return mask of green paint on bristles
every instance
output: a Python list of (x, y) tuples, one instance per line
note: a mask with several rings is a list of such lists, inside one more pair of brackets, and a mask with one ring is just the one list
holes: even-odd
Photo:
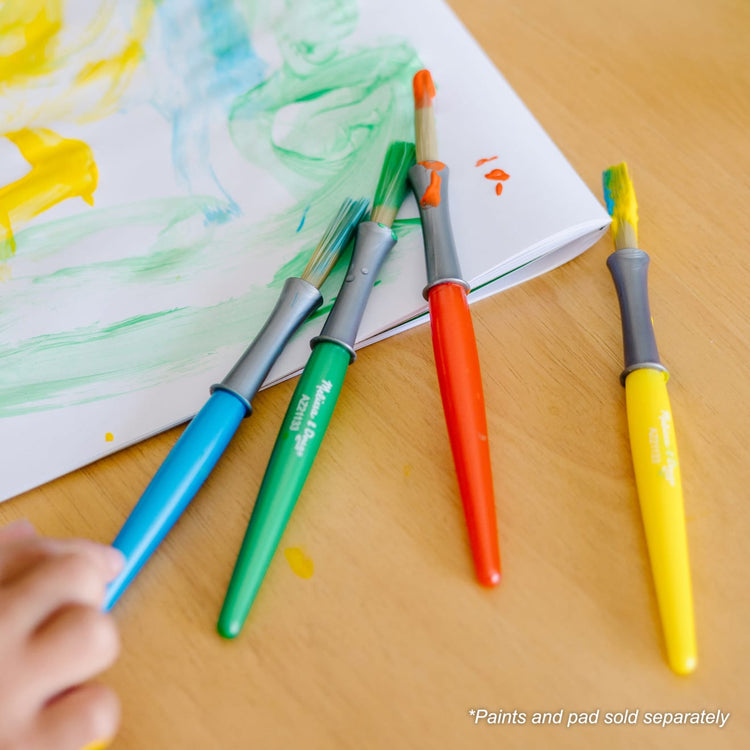
[(381, 171), (373, 202), (373, 207), (382, 206), (400, 207), (408, 190), (408, 171), (415, 163), (415, 147), (413, 143), (402, 141), (395, 141), (389, 145)]
[(390, 227), (408, 191), (408, 171), (415, 163), (415, 147), (413, 143), (402, 141), (395, 141), (389, 145), (381, 171), (373, 202), (372, 220)]
[(337, 214), (329, 225), (317, 246), (301, 277), (310, 283), (319, 288), (327, 277), (350, 238), (353, 231), (367, 210), (369, 203), (367, 199), (362, 198), (357, 200), (347, 199), (343, 202)]

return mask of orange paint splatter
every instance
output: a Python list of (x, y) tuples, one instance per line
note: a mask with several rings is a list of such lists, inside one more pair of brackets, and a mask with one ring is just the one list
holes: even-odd
[(496, 185), (495, 190), (497, 196), (500, 196), (503, 190), (503, 183), (499, 181)]
[(493, 180), (505, 180), (509, 179), (510, 175), (504, 171), (500, 169), (494, 169), (485, 174), (485, 178)]
[(429, 70), (423, 69), (416, 73), (413, 79), (413, 88), (415, 104), (415, 108), (423, 108), (432, 106), (432, 100), (436, 94), (434, 83)]
[(441, 178), (437, 171), (433, 170), (431, 173), (430, 183), (424, 193), (421, 199), (421, 205), (424, 207), (429, 206), (436, 207), (440, 204), (441, 198)]
[(308, 579), (312, 577), (314, 572), (314, 566), (313, 562), (305, 553), (301, 548), (295, 547), (284, 549), (284, 554), (293, 572), (298, 576), (304, 579)]
[(498, 158), (497, 156), (491, 156), (493, 157), (483, 158), (479, 159), (474, 166), (478, 167), (483, 165)]

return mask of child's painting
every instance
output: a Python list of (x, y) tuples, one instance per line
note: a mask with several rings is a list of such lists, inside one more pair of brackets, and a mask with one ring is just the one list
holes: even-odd
[[(0, 2), (0, 499), (6, 498), (192, 416), (262, 325), (286, 276), (299, 274), (342, 198), (371, 196), (390, 140), (413, 140), (412, 76), (421, 66), (431, 66), (442, 100), (440, 141), (458, 185), (453, 206), (457, 238), (472, 246), (464, 261), (467, 278), (496, 277), (503, 262), (519, 267), (534, 258), (513, 259), (576, 226), (578, 235), (603, 225), (599, 206), (447, 8), (436, 0), (19, 0)], [(401, 240), (383, 272), (362, 329), (365, 339), (422, 313), (423, 257), (415, 208), (407, 204), (397, 228)], [(299, 335), (268, 380), (287, 376), (304, 365), (307, 341), (323, 323), (320, 313)], [(329, 304), (343, 275), (343, 265), (321, 289)], [(553, 202), (525, 226), (518, 206), (541, 206)], [(477, 160), (490, 154), (495, 161), (478, 168)]]

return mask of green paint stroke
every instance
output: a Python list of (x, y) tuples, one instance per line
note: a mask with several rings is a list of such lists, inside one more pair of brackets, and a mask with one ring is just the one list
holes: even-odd
[[(205, 309), (194, 308), (176, 309), (124, 320), (110, 326), (93, 325), (76, 330), (30, 338), (20, 347), (0, 352), (3, 367), (0, 373), (0, 418), (87, 402), (132, 392), (162, 383), (166, 379), (208, 370), (217, 364), (220, 344), (248, 337), (248, 321), (258, 301), (256, 289), (254, 294)], [(257, 330), (263, 321), (257, 320)]]
[[(412, 75), (422, 66), (413, 48), (404, 39), (390, 38), (368, 47), (349, 45), (346, 41), (358, 24), (357, 3), (353, 0), (328, 0), (311, 4), (308, 0), (288, 0), (282, 17), (273, 18), (273, 30), (283, 58), (282, 65), (260, 84), (238, 98), (230, 114), (230, 134), (237, 148), (248, 161), (269, 171), (298, 201), (290, 211), (267, 222), (269, 236), (285, 235), (299, 226), (298, 216), (310, 206), (303, 232), (317, 239), (344, 197), (372, 196), (389, 142), (413, 139)], [(287, 276), (281, 271), (274, 281), (279, 286)], [(296, 261), (302, 267), (307, 258)]]
[[(70, 218), (29, 226), (17, 235), (19, 250), (0, 296), (0, 417), (71, 406), (131, 392), (211, 369), (226, 358), (228, 349), (240, 354), (262, 325), (286, 276), (299, 275), (343, 197), (372, 196), (389, 142), (413, 138), (411, 77), (422, 65), (408, 42), (397, 38), (383, 39), (368, 47), (347, 42), (358, 22), (355, 0), (288, 0), (279, 14), (279, 4), (237, 0), (235, 4), (256, 33), (265, 30), (274, 36), (283, 61), (263, 82), (236, 98), (229, 109), (228, 126), (233, 143), (243, 158), (266, 171), (293, 196), (293, 205), (256, 223), (240, 215), (225, 224), (205, 223), (206, 208), (220, 208), (220, 200), (204, 196), (182, 196), (95, 210)], [(265, 279), (249, 278), (242, 294), (227, 294), (210, 304), (163, 305), (163, 293), (212, 278), (216, 290), (245, 269), (282, 252), (294, 257)], [(107, 298), (96, 305), (86, 299), (90, 294), (136, 301), (132, 312), (108, 323), (97, 322), (98, 313), (109, 308)], [(94, 240), (100, 246), (116, 249), (105, 258), (76, 257), (76, 247)], [(343, 256), (322, 291), (330, 297), (340, 286), (349, 259)], [(123, 233), (131, 230), (146, 233), (142, 245), (129, 247)], [(87, 316), (76, 321), (66, 310), (83, 300)], [(394, 228), (401, 238), (417, 225), (398, 221)], [(300, 215), (309, 206), (304, 225), (300, 228)]]
[[(207, 199), (191, 198), (138, 203), (55, 221), (19, 232), (18, 243), (27, 274), (20, 273), (4, 284), (0, 304), (0, 417), (78, 404), (139, 390), (185, 374), (206, 371), (217, 365), (221, 348), (235, 347), (238, 355), (260, 328), (278, 292), (249, 278), (245, 293), (213, 305), (177, 307), (140, 315), (132, 315), (108, 324), (94, 322), (76, 327), (54, 330), (55, 315), (47, 316), (40, 333), (19, 339), (14, 331), (21, 330), (28, 319), (37, 320), (35, 307), (64, 311), (83, 297), (90, 315), (105, 314), (110, 301), (105, 291), (116, 287), (120, 295), (153, 304), (168, 287), (191, 282), (200, 284), (215, 268), (214, 247), (223, 248), (223, 263), (236, 267), (247, 253), (241, 226), (207, 225), (202, 218)], [(105, 245), (119, 240), (124, 227), (151, 228), (156, 239), (138, 254), (77, 264), (70, 262), (56, 270), (49, 270), (57, 257), (69, 257), (78, 242), (93, 238)]]
[(276, 295), (266, 290), (254, 289), (247, 295), (206, 308), (181, 308), (130, 318), (109, 326), (93, 325), (74, 330), (28, 338), (21, 347), (3, 349), (0, 353), (0, 417), (10, 416), (83, 403), (136, 391), (184, 375), (208, 371), (219, 363), (222, 347), (251, 340), (264, 321), (264, 316), (257, 314), (259, 303), (273, 304)]

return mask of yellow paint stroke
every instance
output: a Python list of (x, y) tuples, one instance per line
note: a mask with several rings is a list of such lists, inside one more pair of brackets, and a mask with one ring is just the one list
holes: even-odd
[(119, 48), (109, 57), (99, 60), (90, 51), (87, 61), (80, 58), (96, 38), (106, 38), (108, 12), (99, 13), (96, 22), (74, 46), (63, 48), (61, 31), (63, 27), (63, 0), (0, 0), (0, 97), (14, 90), (21, 91), (34, 79), (47, 86), (54, 82), (55, 73), (66, 72), (72, 82), (55, 95), (48, 97), (41, 107), (28, 109), (21, 122), (7, 123), (5, 136), (16, 145), (31, 167), (31, 171), (20, 180), (0, 188), (0, 259), (16, 252), (13, 226), (26, 222), (68, 198), (81, 197), (91, 205), (98, 180), (98, 172), (90, 147), (81, 141), (65, 139), (48, 130), (29, 128), (32, 122), (56, 120), (85, 122), (106, 117), (114, 110), (143, 58), (145, 42), (150, 32), (155, 10), (160, 0), (139, 0), (132, 22)]
[(74, 81), (77, 87), (104, 83), (105, 89), (97, 98), (99, 103), (95, 110), (78, 120), (85, 121), (102, 118), (114, 110), (122, 94), (128, 86), (138, 66), (144, 57), (144, 43), (149, 34), (154, 13), (158, 0), (141, 0), (136, 11), (132, 29), (126, 40), (124, 47), (113, 56), (87, 64), (79, 73)]
[(6, 0), (0, 3), (0, 88), (20, 82), (30, 77), (42, 75), (50, 70), (57, 50), (57, 39), (62, 26), (62, 0)]
[(111, 432), (107, 432), (105, 435), (105, 441), (108, 442), (112, 442), (114, 441), (114, 437), (112, 433)]
[(309, 558), (301, 548), (295, 547), (284, 549), (284, 554), (293, 572), (298, 576), (304, 579), (308, 579), (313, 576), (314, 566), (312, 559)]
[[(61, 31), (64, 27), (62, 0), (0, 0), (0, 96), (6, 91), (25, 87), (32, 78), (52, 90), (56, 81), (67, 81), (54, 95), (50, 94), (42, 105), (28, 110), (24, 122), (15, 124), (14, 129), (27, 126), (32, 122), (59, 120), (89, 122), (106, 117), (113, 112), (144, 56), (144, 46), (150, 32), (156, 7), (162, 0), (139, 0), (129, 28), (117, 32), (109, 25), (111, 5), (107, 4), (99, 12), (94, 23), (73, 42), (63, 42)], [(103, 57), (94, 50), (106, 42), (108, 46), (116, 45), (113, 34), (119, 34), (120, 41), (113, 54)]]
[(4, 134), (6, 138), (16, 145), (22, 155), (31, 167), (30, 172), (20, 179), (0, 189), (0, 249), (5, 244), (10, 246), (11, 252), (16, 252), (12, 226), (28, 221), (61, 202), (70, 198), (80, 197), (90, 205), (94, 203), (94, 194), (98, 180), (98, 171), (91, 148), (82, 141), (64, 138), (48, 129), (24, 130)]

